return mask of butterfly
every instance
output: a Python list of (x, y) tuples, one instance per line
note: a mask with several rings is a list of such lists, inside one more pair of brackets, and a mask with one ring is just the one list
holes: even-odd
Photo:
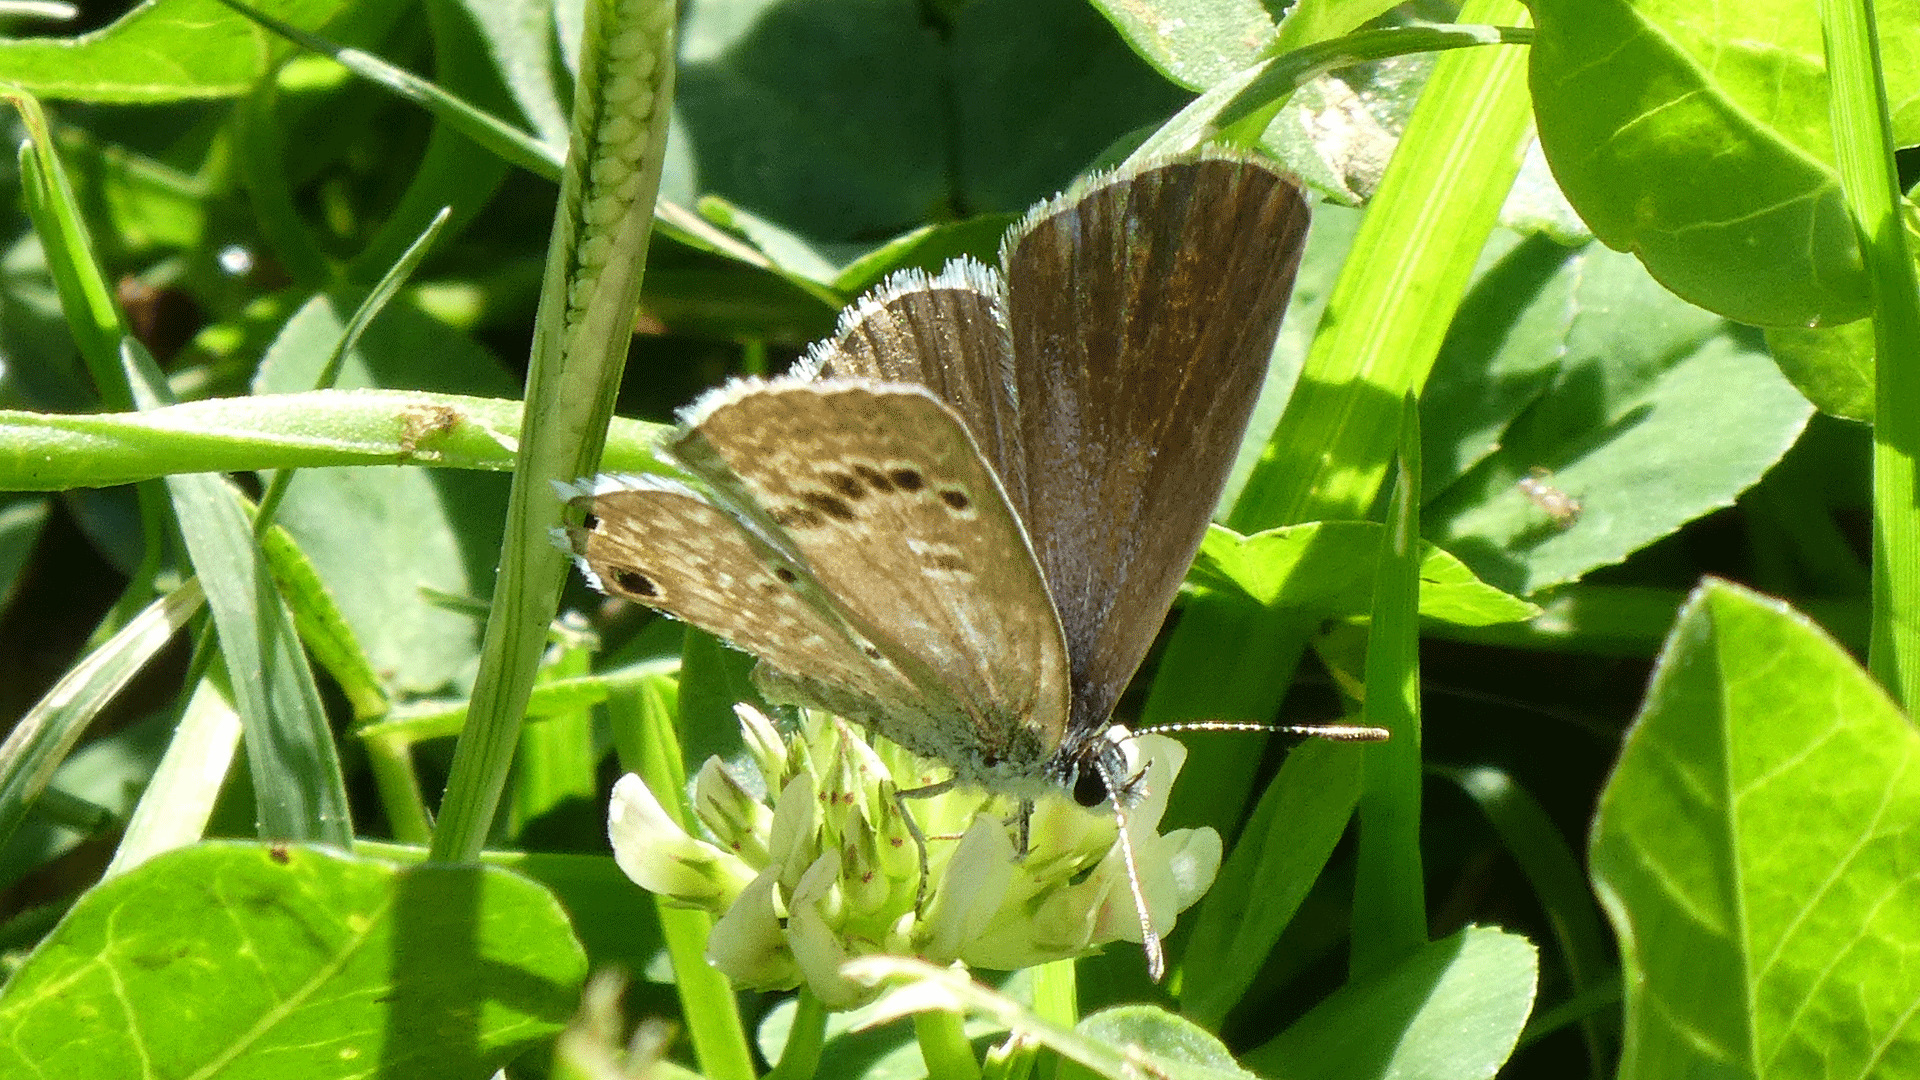
[[(783, 378), (737, 380), (694, 403), (662, 450), (688, 477), (606, 477), (573, 490), (565, 542), (594, 586), (705, 628), (760, 659), (754, 679), (769, 700), (827, 709), (953, 769), (951, 779), (905, 796), (972, 784), (1025, 801), (1066, 790), (1087, 806), (1112, 797), (1131, 873), (1123, 812), (1136, 782), (1113, 709), (1158, 633), (1219, 500), (1264, 378), (1306, 237), (1310, 208), (1299, 185), (1257, 159), (1213, 154), (1160, 161), (1094, 178), (1035, 208), (1002, 241), (999, 271), (962, 259), (935, 275), (901, 272), (843, 312), (836, 332)], [(1129, 874), (1152, 975), (1165, 965), (1136, 872)]]

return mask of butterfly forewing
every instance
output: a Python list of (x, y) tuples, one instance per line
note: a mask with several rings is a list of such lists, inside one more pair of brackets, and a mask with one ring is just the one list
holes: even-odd
[(952, 763), (962, 778), (1004, 788), (1008, 781), (1039, 781), (1041, 764), (1060, 743), (1068, 714), (1067, 662), (1059, 624), (1020, 523), (959, 416), (921, 387), (859, 379), (744, 383), (695, 411), (672, 453), (726, 501), (787, 542), (852, 625), (933, 699), (946, 699), (965, 719), (940, 730), (889, 721), (876, 725), (895, 741)]
[(1045, 205), (1009, 237), (1003, 250), (1020, 422), (1018, 443), (1027, 461), (1014, 502), (1027, 509), (1025, 522), (1061, 617), (1073, 669), (1073, 732), (1080, 737), (1104, 727), (1113, 704), (1149, 648), (1207, 527), (1258, 394), (1296, 270), (1310, 211), (1298, 187), (1263, 165), (1208, 157), (1115, 176)]

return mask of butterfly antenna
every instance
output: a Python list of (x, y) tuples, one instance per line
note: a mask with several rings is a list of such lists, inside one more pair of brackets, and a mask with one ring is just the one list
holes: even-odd
[(1132, 785), (1122, 786), (1118, 777), (1106, 760), (1097, 757), (1092, 761), (1112, 799), (1123, 863), (1130, 892), (1140, 923), (1143, 946), (1151, 979), (1157, 984), (1165, 974), (1165, 958), (1161, 941), (1153, 927), (1131, 839), (1126, 808), (1126, 793)]
[(1135, 735), (1206, 731), (1254, 731), (1315, 737), (1342, 742), (1374, 742), (1387, 740), (1391, 733), (1385, 728), (1367, 725), (1329, 724), (1274, 724), (1245, 721), (1192, 721), (1157, 725), (1136, 731)]

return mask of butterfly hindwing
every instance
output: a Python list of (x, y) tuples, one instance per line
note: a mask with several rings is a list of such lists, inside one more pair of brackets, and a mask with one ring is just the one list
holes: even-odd
[[(995, 271), (970, 259), (960, 259), (932, 278), (914, 269), (897, 274), (842, 312), (835, 337), (812, 350), (802, 369), (815, 377), (862, 377), (921, 385), (958, 412), (1009, 494), (1024, 490), (1025, 457), (1017, 451), (1018, 417), (1013, 394), (1013, 360), (1002, 284)], [(1024, 516), (1025, 508), (1015, 501), (1015, 512)]]
[(569, 500), (575, 523), (566, 528), (567, 540), (589, 581), (604, 592), (649, 606), (709, 631), (782, 672), (804, 673), (810, 680), (842, 688), (830, 701), (796, 701), (830, 708), (861, 722), (878, 715), (918, 716), (928, 703), (906, 676), (881, 659), (821, 596), (804, 563), (759, 537), (685, 485), (651, 476), (608, 477)]

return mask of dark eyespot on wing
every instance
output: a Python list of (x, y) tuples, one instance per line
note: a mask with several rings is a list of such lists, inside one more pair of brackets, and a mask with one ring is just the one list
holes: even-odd
[(865, 464), (854, 464), (853, 469), (855, 474), (876, 492), (881, 493), (891, 492), (894, 488), (893, 482), (880, 470)]
[(887, 476), (893, 485), (906, 492), (916, 492), (925, 487), (926, 482), (924, 477), (918, 470), (904, 467), (888, 470)]
[(649, 600), (657, 598), (660, 594), (657, 586), (651, 579), (638, 570), (627, 567), (620, 567), (613, 570), (611, 577), (614, 584), (622, 591), (636, 597)]
[(868, 493), (867, 489), (855, 475), (844, 473), (828, 473), (825, 477), (829, 485), (844, 499), (856, 501), (865, 497)]
[(963, 511), (969, 509), (972, 505), (972, 501), (964, 491), (947, 487), (939, 492), (940, 499), (950, 508), (956, 511)]
[(840, 522), (852, 522), (857, 516), (851, 506), (844, 500), (832, 495), (822, 492), (809, 491), (802, 494), (802, 498), (813, 508)]
[(774, 574), (784, 583), (791, 585), (797, 580), (797, 576), (794, 571), (786, 567), (783, 566), (774, 568)]

